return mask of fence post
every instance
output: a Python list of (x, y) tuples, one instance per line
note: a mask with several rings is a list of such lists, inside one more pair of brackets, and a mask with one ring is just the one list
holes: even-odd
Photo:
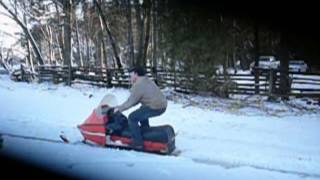
[(268, 100), (273, 101), (271, 100), (275, 100), (275, 98), (273, 94), (274, 93), (275, 85), (275, 79), (276, 81), (275, 77), (275, 73), (274, 69), (271, 68), (269, 71), (269, 80), (268, 84), (269, 82), (268, 96)]
[[(115, 68), (113, 74), (114, 81), (118, 84), (116, 86), (119, 87), (121, 85), (119, 79), (118, 70), (119, 69)], [(113, 85), (115, 86), (115, 84)]]
[(255, 79), (254, 77), (255, 81), (254, 83), (255, 87), (255, 94), (259, 94), (259, 90), (260, 86), (259, 81), (259, 77), (260, 73), (258, 68), (257, 67), (256, 65), (254, 68), (254, 75)]
[(157, 70), (157, 68), (155, 67), (150, 68), (152, 69), (152, 71), (154, 78), (155, 83), (159, 86), (160, 86), (158, 79)]
[(112, 74), (110, 69), (106, 69), (107, 77), (107, 87), (110, 88), (112, 87)]
[(174, 91), (176, 91), (176, 70), (174, 66)]

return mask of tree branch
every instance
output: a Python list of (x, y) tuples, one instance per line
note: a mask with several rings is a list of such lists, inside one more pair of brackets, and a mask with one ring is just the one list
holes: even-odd
[(19, 19), (15, 13), (10, 10), (2, 0), (0, 0), (0, 5), (2, 5), (9, 13), (12, 17), (18, 24), (23, 30), (24, 32), (30, 40), (33, 47), (35, 51), (38, 58), (39, 62), (41, 65), (44, 64), (44, 61), (41, 54), (39, 49), (31, 33), (25, 24)]

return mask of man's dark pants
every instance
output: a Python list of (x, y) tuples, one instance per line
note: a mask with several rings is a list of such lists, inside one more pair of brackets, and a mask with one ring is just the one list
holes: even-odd
[[(133, 112), (129, 115), (128, 120), (129, 127), (131, 131), (133, 139), (133, 144), (137, 146), (139, 146), (143, 145), (143, 139), (141, 133), (141, 129), (139, 128), (148, 128), (149, 126), (149, 118), (153, 117), (158, 116), (164, 113), (166, 109), (153, 109), (146, 106), (141, 106), (140, 108)], [(140, 125), (139, 127), (139, 123), (140, 121)]]

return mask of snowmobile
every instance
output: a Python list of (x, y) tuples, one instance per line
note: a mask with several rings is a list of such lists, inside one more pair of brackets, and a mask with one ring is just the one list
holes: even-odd
[[(91, 143), (102, 146), (121, 148), (128, 149), (134, 149), (129, 146), (132, 141), (131, 132), (128, 125), (128, 121), (125, 115), (120, 112), (113, 113), (113, 108), (107, 100), (114, 101), (115, 97), (111, 96), (105, 96), (100, 104), (81, 125), (77, 125), (80, 131), (84, 138), (83, 142), (87, 143)], [(171, 154), (175, 149), (175, 133), (173, 128), (169, 125), (163, 125), (161, 126), (156, 126), (145, 128), (141, 128), (141, 131), (144, 142), (144, 146), (143, 151), (148, 152), (163, 154)]]

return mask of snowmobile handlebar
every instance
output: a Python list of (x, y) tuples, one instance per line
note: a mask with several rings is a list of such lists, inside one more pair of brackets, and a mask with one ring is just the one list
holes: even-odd
[(112, 107), (108, 109), (107, 114), (110, 118), (111, 117), (116, 113), (114, 111), (115, 109), (116, 108)]

